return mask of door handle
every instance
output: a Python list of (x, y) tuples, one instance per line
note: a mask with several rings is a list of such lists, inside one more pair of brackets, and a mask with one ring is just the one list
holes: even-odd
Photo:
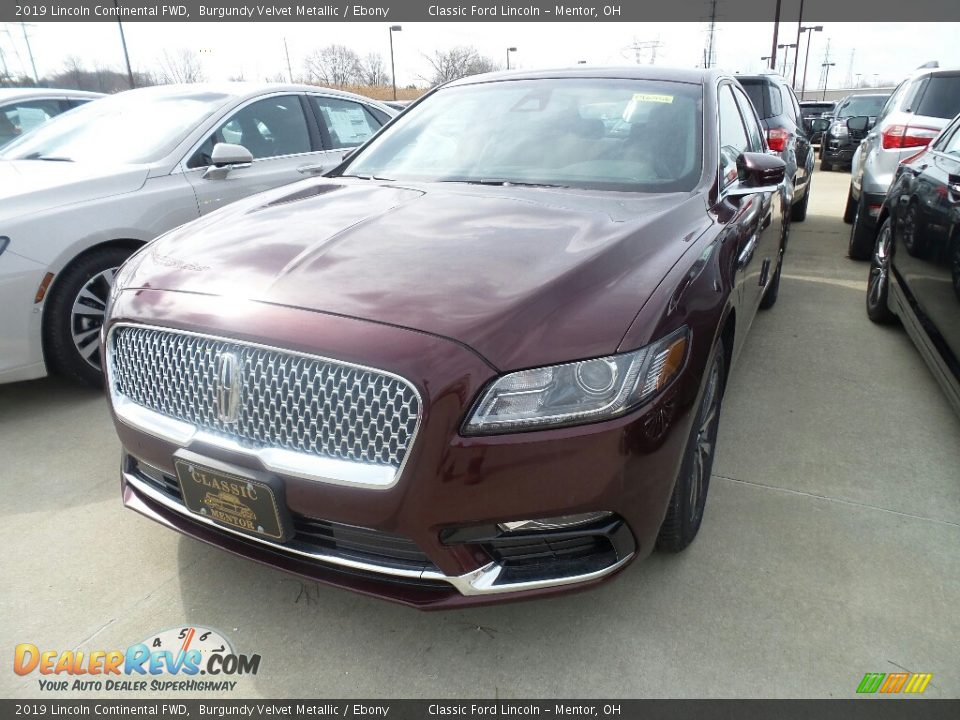
[(323, 164), (309, 164), (298, 167), (297, 170), (300, 174), (309, 175), (315, 175), (320, 174), (326, 170), (327, 166)]
[(747, 242), (737, 259), (737, 265), (738, 269), (742, 269), (748, 265), (752, 259), (758, 242), (758, 234), (754, 233)]

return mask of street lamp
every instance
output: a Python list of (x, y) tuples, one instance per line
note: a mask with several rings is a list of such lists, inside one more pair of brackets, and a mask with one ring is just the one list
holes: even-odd
[(508, 47), (506, 50), (506, 69), (509, 70), (510, 68), (510, 53), (518, 51), (516, 47)]
[(830, 67), (836, 66), (834, 62), (824, 62), (821, 66), (826, 69), (822, 99), (825, 100), (826, 91), (827, 91), (829, 75)]
[(393, 92), (393, 100), (397, 99), (396, 83), (394, 57), (393, 38), (393, 33), (401, 31), (402, 27), (399, 25), (394, 25), (389, 27), (390, 49), (391, 73)]
[[(803, 80), (801, 90), (801, 99), (804, 98), (807, 74), (807, 70), (809, 59), (810, 45), (812, 40), (812, 36), (808, 34), (807, 37), (807, 45), (805, 57)], [(824, 29), (822, 25), (816, 26), (805, 26), (800, 29), (800, 33), (820, 32)]]
[[(788, 57), (788, 52), (783, 52), (783, 75), (786, 76), (786, 72)], [(784, 49), (797, 48), (797, 44), (779, 44), (777, 49)]]

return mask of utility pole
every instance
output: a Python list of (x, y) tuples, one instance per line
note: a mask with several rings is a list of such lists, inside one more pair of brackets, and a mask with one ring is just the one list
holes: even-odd
[(2, 47), (0, 47), (0, 65), (2, 65), (3, 74), (2, 76), (2, 80), (6, 80), (10, 77), (8, 69)]
[(853, 74), (854, 60), (856, 51), (854, 48), (850, 53), (850, 57), (846, 76), (845, 80), (845, 84), (848, 88), (852, 87), (853, 81)]
[(27, 23), (21, 21), (21, 28), (31, 64), (34, 78), (36, 84), (39, 85), (39, 78), (31, 48), (27, 31)]
[(120, 20), (119, 5), (119, 0), (114, 0), (114, 5), (117, 10), (118, 24), (128, 77), (129, 86), (131, 90), (135, 87), (135, 83), (130, 62), (122, 21)]
[(716, 23), (717, 13), (717, 6), (718, 0), (711, 0), (711, 10), (708, 34), (708, 46), (706, 50), (704, 67), (708, 69), (714, 66), (716, 61), (715, 44)]
[(657, 49), (663, 45), (659, 39), (652, 41), (638, 41), (635, 37), (633, 43), (625, 48), (626, 51), (633, 51), (636, 64), (640, 66), (642, 58), (641, 52), (645, 50), (651, 50), (651, 55), (650, 64), (655, 65)]
[(287, 40), (284, 36), (284, 47), (287, 65), (288, 69), (288, 79), (291, 84), (293, 83), (292, 70), (287, 42)]
[(836, 64), (830, 62), (830, 38), (828, 38), (823, 61), (821, 64), (821, 71), (820, 82), (823, 86), (823, 95), (822, 99), (825, 99), (829, 72), (829, 67), (830, 67)]

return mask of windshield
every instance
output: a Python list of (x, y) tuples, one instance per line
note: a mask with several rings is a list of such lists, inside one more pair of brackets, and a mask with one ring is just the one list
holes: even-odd
[(888, 96), (859, 96), (848, 99), (840, 108), (837, 113), (838, 117), (850, 117), (863, 116), (874, 117), (878, 115), (885, 104)]
[(541, 185), (642, 192), (692, 191), (700, 177), (702, 164), (702, 92), (698, 85), (668, 82), (592, 78), (588, 79), (544, 79), (494, 82), (448, 88), (433, 94), (397, 120), (342, 170), (344, 175), (411, 181)]
[(7, 159), (34, 159), (123, 164), (151, 162), (165, 156), (199, 123), (219, 109), (230, 96), (225, 94), (199, 93), (192, 95), (168, 96), (145, 95), (139, 92), (129, 92), (90, 103), (56, 118), (3, 148), (0, 157)]

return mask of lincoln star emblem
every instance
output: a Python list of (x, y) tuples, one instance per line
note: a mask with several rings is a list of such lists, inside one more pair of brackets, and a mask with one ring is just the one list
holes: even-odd
[(216, 409), (219, 418), (226, 423), (233, 423), (237, 421), (239, 410), (240, 358), (236, 353), (222, 352), (217, 356), (216, 363), (215, 393)]

